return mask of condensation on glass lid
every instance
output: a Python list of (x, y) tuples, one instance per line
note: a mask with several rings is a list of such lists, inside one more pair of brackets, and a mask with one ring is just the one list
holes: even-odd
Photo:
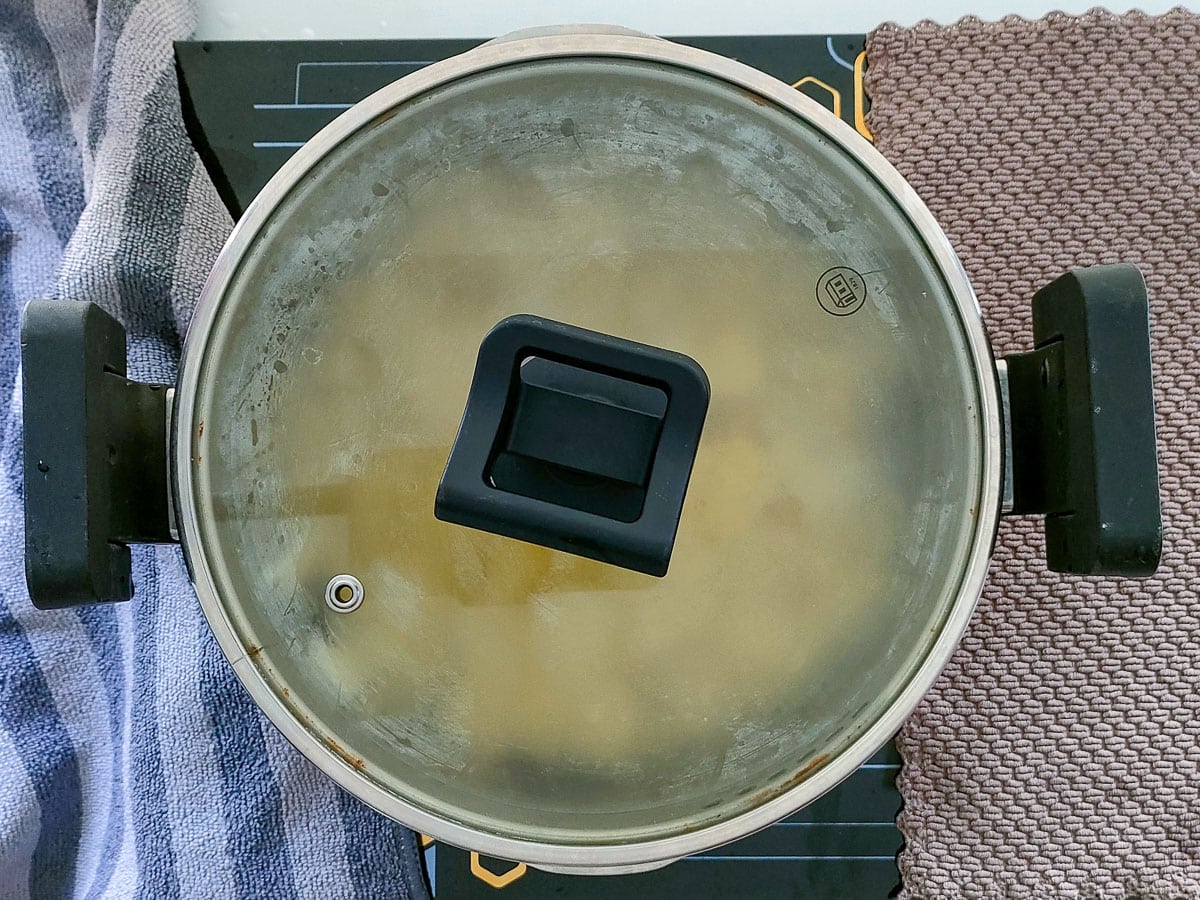
[[(650, 237), (629, 215), (649, 184), (596, 182), (596, 194), (569, 204), (527, 188), (516, 216), (507, 193), (512, 173), (486, 168), (438, 181), (438, 190), (412, 199), (412, 236), (394, 261), (346, 282), (332, 299), (354, 327), (337, 324), (320, 337), (322, 363), (299, 366), (274, 415), (288, 429), (288, 452), (280, 458), (283, 484), (322, 485), (299, 555), (315, 584), (339, 566), (354, 570), (370, 588), (372, 602), (315, 634), (305, 655), (328, 666), (371, 715), (417, 714), (418, 698), (405, 678), (398, 695), (381, 689), (405, 671), (429, 673), (418, 694), (441, 693), (445, 700), (427, 734), (445, 733), (437, 752), (458, 767), (482, 746), (507, 747), (558, 759), (630, 764), (664, 743), (694, 743), (714, 728), (723, 734), (757, 699), (783, 689), (825, 658), (822, 647), (863, 615), (884, 576), (881, 555), (855, 548), (866, 508), (892, 532), (904, 512), (887, 488), (890, 474), (859, 431), (852, 361), (829, 353), (806, 376), (807, 388), (820, 397), (800, 420), (783, 409), (789, 399), (767, 386), (785, 383), (796, 358), (779, 340), (729, 309), (720, 322), (705, 321), (687, 343), (708, 368), (716, 397), (705, 429), (669, 578), (663, 581), (544, 548), (432, 520), (433, 497), (466, 399), (476, 335), (481, 337), (505, 309), (480, 302), (476, 285), (485, 280), (500, 297), (524, 297), (527, 306), (589, 328), (641, 335), (661, 316), (679, 341), (696, 302), (710, 310), (739, 288), (757, 293), (813, 275), (783, 228), (774, 246), (703, 263), (703, 284), (691, 284), (679, 248), (628, 253)], [(327, 363), (361, 358), (389, 322), (397, 280), (438, 307), (436, 333), (404, 342), (403, 354), (372, 353), (371, 363), (328, 376)], [(530, 250), (520, 223), (552, 221), (559, 240), (582, 251), (576, 264), (554, 264), (558, 247)], [(655, 297), (652, 308), (614, 310), (610, 290), (618, 277), (638, 296)], [(803, 596), (797, 597), (794, 566), (781, 563), (815, 543), (810, 531), (818, 521), (824, 538), (805, 562)], [(309, 514), (310, 491), (282, 489), (278, 501), (289, 518)], [(704, 654), (714, 622), (721, 622), (723, 654)], [(698, 244), (719, 239), (729, 221), (690, 237)], [(835, 434), (844, 436), (836, 460), (827, 453)], [(594, 250), (598, 236), (621, 252)], [(519, 269), (504, 264), (514, 256), (526, 257)]]
[[(950, 595), (978, 470), (971, 451), (978, 432), (962, 341), (939, 278), (897, 211), (814, 134), (679, 75), (638, 75), (639, 90), (659, 108), (653, 131), (619, 132), (642, 143), (609, 154), (604, 140), (638, 112), (610, 101), (622, 92), (583, 72), (507, 86), (545, 126), (533, 134), (512, 111), (449, 106), (435, 116), (396, 117), (377, 132), (305, 190), (306, 213), (286, 211), (237, 289), (264, 298), (228, 336), (209, 396), (210, 421), (206, 467), (213, 497), (211, 531), (239, 628), (262, 648), (258, 661), (319, 732), (333, 737), (379, 784), (458, 818), (521, 834), (644, 832), (752, 803), (755, 792), (795, 775), (881, 697)], [(434, 519), (434, 495), (461, 417), (480, 340), (499, 320), (522, 312), (686, 353), (706, 370), (713, 390), (668, 576), (659, 579)], [(345, 573), (362, 583), (361, 604), (347, 613), (325, 598), (332, 579)], [(413, 163), (402, 149), (435, 141), (460, 152)], [(692, 112), (702, 105), (711, 123), (696, 132)], [(451, 140), (456, 126), (488, 140)], [(825, 291), (839, 267), (853, 274)]]

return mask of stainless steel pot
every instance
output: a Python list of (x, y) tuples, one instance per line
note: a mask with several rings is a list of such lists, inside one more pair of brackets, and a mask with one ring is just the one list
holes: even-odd
[(971, 288), (945, 235), (901, 176), (848, 126), (790, 87), (734, 61), (632, 32), (583, 29), (518, 34), (416, 72), (355, 105), (307, 143), (275, 176), (237, 224), (200, 297), (175, 387), (126, 380), (123, 330), (92, 304), (32, 303), (24, 314), (28, 584), (39, 607), (130, 598), (129, 542), (179, 540), (207, 620), (240, 680), (273, 723), (328, 776), (382, 813), (448, 843), (560, 872), (615, 873), (652, 868), (744, 836), (805, 806), (855, 770), (895, 733), (953, 652), (980, 595), (1000, 514), (1045, 514), (1049, 565), (1061, 571), (1146, 576), (1157, 566), (1160, 536), (1146, 297), (1137, 269), (1120, 265), (1068, 273), (1034, 298), (1034, 350), (995, 362)]

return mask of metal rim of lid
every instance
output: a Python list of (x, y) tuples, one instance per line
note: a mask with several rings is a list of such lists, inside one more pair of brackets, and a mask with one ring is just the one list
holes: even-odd
[[(853, 772), (890, 739), (930, 687), (957, 646), (983, 589), (998, 519), (1002, 471), (1000, 404), (993, 357), (975, 295), (951, 244), (927, 207), (895, 168), (847, 124), (813, 100), (772, 77), (726, 57), (657, 38), (608, 33), (564, 33), (494, 42), (426, 67), (374, 93), (342, 114), (299, 149), (266, 185), (234, 227), (203, 288), (185, 341), (173, 422), (175, 482), (183, 547), (202, 610), (221, 648), (252, 698), (288, 740), (335, 782), (378, 811), (432, 837), (492, 856), (583, 873), (673, 860), (738, 839), (768, 825), (814, 801)], [(580, 57), (626, 59), (693, 70), (754, 94), (790, 112), (828, 136), (891, 196), (922, 240), (949, 288), (976, 372), (983, 440), (975, 531), (954, 604), (934, 644), (887, 710), (838, 755), (798, 784), (745, 813), (674, 836), (622, 844), (566, 845), (523, 840), (481, 831), (438, 816), (407, 801), (365, 777), (300, 724), (267, 683), (228, 619), (202, 547), (194, 490), (192, 421), (209, 337), (218, 318), (225, 290), (249, 247), (292, 187), (333, 149), (391, 109), (434, 88), (482, 71), (534, 61)]]

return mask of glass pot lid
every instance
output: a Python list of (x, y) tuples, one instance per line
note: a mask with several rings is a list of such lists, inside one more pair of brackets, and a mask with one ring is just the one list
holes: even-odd
[[(755, 809), (819, 771), (879, 720), (928, 657), (993, 524), (979, 522), (987, 448), (978, 349), (937, 260), (896, 198), (840, 143), (796, 113), (710, 74), (651, 59), (588, 54), (487, 67), (430, 89), (362, 125), (294, 179), (243, 244), (198, 348), (196, 397), (187, 400), (188, 494), (198, 530), (188, 547), (256, 679), (306, 736), (354, 772), (353, 781), (454, 826), (531, 843), (594, 847), (666, 839)], [(437, 518), (434, 501), (461, 423), (484, 339), (499, 322), (523, 314), (685, 356), (708, 376), (707, 408), (664, 577)]]

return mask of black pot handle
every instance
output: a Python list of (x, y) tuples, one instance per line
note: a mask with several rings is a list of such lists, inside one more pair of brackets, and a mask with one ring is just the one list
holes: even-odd
[(126, 329), (94, 303), (64, 301), (30, 301), (23, 310), (21, 324), (23, 386), (26, 559), (26, 578), (33, 604), (42, 610), (131, 598), (133, 591), (129, 543), (170, 542), (167, 439), (167, 385), (135, 383), (126, 378)]
[(1132, 265), (1107, 265), (1071, 271), (1040, 290), (1033, 299), (1034, 350), (1006, 357), (1011, 416), (1012, 514), (1045, 514), (1047, 563), (1053, 571), (1082, 574), (1148, 577), (1158, 568), (1162, 537), (1146, 285), (1140, 271)]

